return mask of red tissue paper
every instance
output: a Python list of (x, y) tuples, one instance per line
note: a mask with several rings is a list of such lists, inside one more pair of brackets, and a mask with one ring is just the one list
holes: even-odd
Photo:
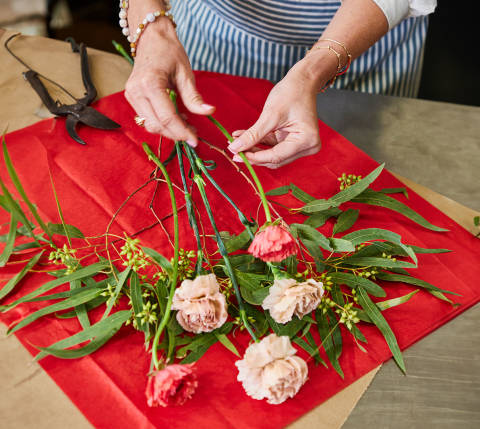
[[(333, 370), (309, 363), (309, 379), (297, 396), (280, 405), (272, 405), (249, 398), (236, 378), (235, 356), (218, 344), (214, 345), (197, 364), (199, 386), (193, 398), (183, 406), (148, 408), (145, 391), (150, 359), (143, 346), (143, 335), (126, 326), (100, 350), (89, 356), (74, 360), (62, 360), (47, 356), (40, 364), (94, 426), (100, 428), (182, 428), (189, 427), (230, 428), (282, 428), (344, 388), (389, 358), (391, 354), (382, 336), (375, 327), (362, 324), (361, 328), (368, 340), (368, 354), (359, 350), (350, 335), (345, 335), (343, 351), (340, 361), (346, 377), (342, 380)], [(95, 107), (123, 126), (120, 130), (108, 131), (79, 127), (79, 134), (88, 144), (80, 146), (68, 136), (63, 119), (50, 119), (7, 135), (6, 140), (14, 165), (28, 194), (44, 217), (53, 222), (59, 222), (49, 177), (51, 170), (67, 224), (78, 226), (86, 235), (102, 234), (113, 215), (129, 194), (147, 181), (154, 167), (140, 145), (145, 140), (156, 150), (158, 139), (135, 124), (133, 111), (121, 92), (99, 100)], [(480, 241), (415, 193), (409, 189), (409, 199), (398, 197), (432, 223), (450, 230), (445, 233), (429, 231), (396, 213), (382, 208), (362, 205), (360, 217), (353, 229), (373, 227), (389, 229), (400, 234), (404, 243), (425, 247), (451, 249), (452, 253), (419, 255), (419, 266), (414, 275), (438, 287), (460, 293), (452, 299), (462, 305), (454, 307), (421, 290), (407, 303), (383, 312), (397, 337), (400, 347), (404, 349), (479, 301), (478, 279), (480, 275)], [(337, 177), (344, 172), (365, 176), (379, 164), (336, 132), (320, 122), (321, 152), (276, 170), (256, 168), (265, 190), (293, 183), (318, 198), (327, 198), (339, 191)], [(198, 71), (196, 75), (198, 87), (208, 103), (217, 106), (216, 118), (230, 131), (248, 128), (256, 121), (272, 85), (266, 81)], [(248, 184), (219, 152), (200, 143), (198, 151), (201, 158), (214, 160), (218, 167), (211, 173), (247, 215), (256, 217), (259, 201)], [(33, 355), (37, 351), (32, 345), (47, 346), (80, 330), (77, 320), (60, 320), (52, 316), (40, 320), (18, 331), (16, 335)], [(112, 232), (132, 234), (156, 221), (148, 207), (155, 184), (151, 183), (136, 194), (118, 215)], [(207, 188), (219, 228), (239, 233), (243, 228), (235, 214), (210, 184)], [(203, 138), (224, 150), (227, 145), (225, 138), (205, 117), (189, 115), (189, 121)], [(157, 226), (140, 235), (141, 243), (171, 257), (171, 248), (162, 230)], [(30, 273), (17, 288), (10, 298), (15, 299), (50, 279), (46, 274)], [(159, 186), (155, 205), (158, 215), (165, 216), (172, 212), (166, 186)], [(31, 304), (23, 304), (0, 315), (0, 321), (10, 324), (32, 311)], [(404, 185), (385, 170), (372, 186), (376, 189), (400, 187)], [(195, 248), (187, 217), (183, 211), (180, 229), (182, 247)], [(390, 283), (386, 285), (388, 297), (401, 296), (413, 290), (409, 285)], [(242, 354), (247, 344), (247, 337), (241, 333), (234, 339)], [(175, 161), (168, 167), (176, 183), (180, 184)], [(18, 270), (16, 265), (2, 269), (2, 279)], [(161, 156), (165, 159), (173, 144), (164, 141)], [(2, 166), (1, 177), (8, 183), (6, 172)], [(170, 218), (165, 226), (172, 231)]]

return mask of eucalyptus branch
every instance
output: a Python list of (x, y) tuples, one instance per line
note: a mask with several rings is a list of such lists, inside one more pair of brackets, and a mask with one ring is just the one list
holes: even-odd
[[(258, 177), (251, 164), (243, 152), (239, 152), (238, 154), (242, 159), (256, 185), (264, 210), (267, 222), (271, 224), (272, 219), (268, 202), (264, 191), (261, 183)], [(217, 127), (231, 143), (234, 139), (227, 130), (213, 116), (209, 115), (208, 119), (217, 126)]]
[(155, 155), (147, 144), (143, 143), (142, 145), (144, 150), (148, 156), (149, 160), (153, 161), (160, 169), (166, 181), (168, 187), (171, 200), (174, 223), (174, 248), (173, 271), (170, 280), (170, 290), (164, 314), (157, 329), (152, 346), (152, 355), (155, 367), (157, 370), (159, 368), (158, 353), (157, 351), (158, 347), (159, 339), (169, 319), (172, 303), (177, 281), (178, 275), (179, 245), (179, 226), (177, 206), (173, 186), (170, 177), (165, 167), (159, 159)]
[[(240, 174), (247, 182), (253, 189), (256, 195), (261, 198), (259, 193), (255, 185), (248, 176), (238, 165), (238, 164), (231, 159), (224, 150), (210, 143), (206, 140), (200, 137), (199, 136), (199, 140), (206, 144), (209, 148), (218, 152), (235, 168), (236, 172)], [(270, 210), (273, 211), (276, 217), (280, 217), (279, 213), (275, 209), (271, 201), (267, 200), (269, 204)]]
[(192, 148), (190, 148), (194, 161), (197, 166), (212, 184), (217, 190), (227, 201), (233, 207), (237, 214), (242, 224), (246, 227), (251, 239), (254, 240), (254, 235), (250, 228), (251, 223), (246, 216), (238, 207), (228, 194), (224, 191), (211, 175), (205, 165), (202, 159), (197, 155), (196, 151)]
[(219, 251), (223, 259), (230, 278), (232, 281), (239, 307), (239, 311), (240, 317), (245, 327), (253, 339), (258, 342), (258, 340), (249, 323), (248, 320), (234, 271), (229, 259), (227, 250), (226, 249), (222, 238), (217, 228), (215, 220), (205, 190), (204, 181), (200, 174), (194, 159), (194, 156), (190, 146), (184, 143), (185, 152), (188, 158), (194, 174), (193, 179), (198, 188), (205, 206), (209, 219), (215, 234)]
[(203, 255), (203, 249), (201, 240), (199, 232), (198, 224), (194, 208), (191, 194), (189, 191), (185, 175), (182, 150), (180, 142), (176, 141), (175, 144), (178, 159), (181, 178), (184, 190), (185, 199), (186, 207), (190, 225), (193, 229), (196, 241), (197, 247), (197, 251), (196, 274), (199, 275), (202, 269)]

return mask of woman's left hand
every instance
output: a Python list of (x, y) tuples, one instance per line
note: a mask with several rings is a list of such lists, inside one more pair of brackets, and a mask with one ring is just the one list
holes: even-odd
[[(227, 148), (235, 154), (232, 160), (242, 162), (238, 152), (244, 152), (248, 160), (253, 164), (270, 168), (277, 168), (289, 163), (300, 157), (315, 154), (320, 150), (321, 144), (319, 135), (316, 102), (316, 97), (318, 90), (317, 84), (307, 77), (298, 66), (294, 66), (284, 78), (272, 90), (267, 99), (260, 117), (254, 125), (246, 130), (237, 130), (232, 134), (235, 139)], [(271, 147), (264, 150), (257, 145), (262, 143)]]

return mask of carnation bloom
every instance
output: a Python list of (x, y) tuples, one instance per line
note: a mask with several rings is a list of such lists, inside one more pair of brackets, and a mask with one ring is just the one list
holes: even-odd
[(279, 337), (275, 334), (270, 334), (259, 342), (251, 344), (247, 349), (243, 359), (235, 363), (239, 371), (237, 379), (241, 382), (247, 394), (253, 398), (260, 400), (265, 398), (269, 404), (279, 404), (296, 395), (307, 379), (308, 369), (306, 362), (298, 356), (294, 356), (297, 352), (292, 346), (289, 337), (285, 336)]
[(192, 280), (187, 279), (183, 281), (181, 285), (175, 292), (172, 303), (172, 310), (178, 310), (176, 317), (179, 323), (185, 330), (194, 333), (209, 332), (222, 326), (228, 317), (226, 300), (224, 295), (220, 292), (218, 283), (214, 274), (201, 275)]
[(164, 407), (171, 405), (182, 405), (192, 397), (198, 385), (197, 378), (193, 368), (193, 364), (184, 365), (178, 364), (168, 365), (168, 366), (161, 370), (153, 372), (149, 377), (146, 390), (146, 394), (148, 406), (152, 407), (160, 405)]
[(289, 256), (296, 254), (297, 248), (295, 240), (287, 228), (281, 225), (269, 225), (257, 233), (248, 250), (252, 255), (266, 262), (279, 262), (285, 259)]
[(269, 288), (269, 294), (264, 300), (262, 304), (263, 309), (269, 310), (272, 317), (277, 323), (286, 323), (290, 321), (294, 314), (300, 319), (317, 308), (324, 292), (323, 283), (310, 279), (300, 283), (293, 279), (287, 278), (282, 278), (274, 281), (273, 285)]

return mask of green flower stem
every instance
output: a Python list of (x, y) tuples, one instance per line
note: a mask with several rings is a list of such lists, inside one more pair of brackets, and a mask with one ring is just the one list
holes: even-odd
[(125, 50), (122, 45), (117, 42), (114, 40), (112, 40), (112, 43), (119, 54), (122, 55), (132, 66), (134, 63), (134, 62), (132, 58), (130, 56)]
[[(270, 210), (266, 196), (261, 183), (258, 177), (251, 164), (243, 152), (239, 152), (238, 154), (242, 159), (256, 185), (261, 199), (265, 214), (267, 223), (272, 223), (272, 218)], [(208, 119), (217, 126), (217, 127), (224, 135), (228, 139), (231, 143), (234, 139), (221, 123), (209, 114)]]
[(194, 232), (196, 240), (197, 248), (197, 253), (196, 274), (200, 275), (202, 270), (203, 252), (201, 240), (196, 216), (193, 208), (192, 197), (188, 189), (187, 183), (185, 175), (183, 159), (183, 155), (180, 142), (176, 141), (175, 144), (178, 159), (182, 182), (184, 190), (187, 213), (189, 218), (189, 222)]
[(194, 175), (193, 179), (198, 188), (205, 206), (209, 219), (215, 234), (219, 251), (223, 259), (234, 289), (238, 304), (240, 317), (245, 327), (255, 342), (258, 340), (249, 323), (243, 303), (243, 299), (242, 299), (235, 274), (230, 262), (226, 248), (216, 225), (210, 205), (205, 190), (205, 185), (194, 159), (194, 155), (190, 146), (184, 143), (184, 147)]
[(158, 355), (157, 351), (159, 339), (163, 331), (169, 320), (172, 302), (176, 286), (178, 275), (179, 247), (179, 229), (178, 212), (172, 183), (169, 175), (165, 167), (159, 159), (155, 155), (146, 142), (142, 144), (144, 150), (148, 156), (149, 160), (153, 161), (161, 171), (164, 177), (168, 187), (171, 200), (174, 223), (174, 249), (173, 272), (171, 278), (169, 294), (164, 314), (157, 329), (152, 346), (152, 355), (155, 367), (157, 370), (159, 367)]
[(232, 199), (226, 193), (215, 180), (211, 175), (208, 170), (205, 166), (203, 160), (199, 157), (194, 149), (190, 147), (190, 150), (196, 163), (196, 164), (207, 178), (218, 191), (230, 204), (236, 211), (241, 222), (247, 229), (252, 240), (254, 239), (254, 233), (250, 230), (251, 223), (242, 211), (238, 207)]

